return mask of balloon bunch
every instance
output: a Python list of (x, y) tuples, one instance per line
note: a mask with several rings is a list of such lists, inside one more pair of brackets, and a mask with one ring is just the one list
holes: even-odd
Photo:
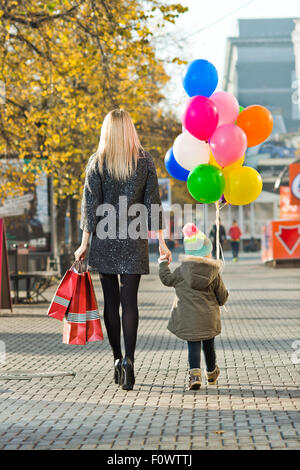
[(188, 65), (183, 78), (183, 86), (189, 97), (182, 117), (183, 131), (175, 140), (173, 146), (167, 153), (165, 159), (165, 166), (171, 176), (182, 181), (186, 181), (189, 192), (199, 203), (211, 203), (219, 201), (221, 197), (228, 203), (234, 205), (244, 205), (252, 202), (260, 195), (262, 188), (262, 180), (260, 175), (256, 170), (243, 165), (247, 148), (260, 144), (271, 134), (273, 126), (273, 119), (269, 110), (259, 105), (254, 105), (243, 108), (232, 94), (224, 91), (215, 92), (218, 81), (218, 73), (212, 63), (199, 58)]

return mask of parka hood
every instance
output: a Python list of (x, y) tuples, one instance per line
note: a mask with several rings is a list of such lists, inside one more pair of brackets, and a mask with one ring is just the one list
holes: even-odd
[(188, 255), (185, 255), (181, 258), (182, 262), (180, 268), (182, 276), (189, 287), (193, 289), (198, 290), (206, 289), (214, 280), (218, 275), (224, 263), (220, 260), (215, 260), (211, 258)]

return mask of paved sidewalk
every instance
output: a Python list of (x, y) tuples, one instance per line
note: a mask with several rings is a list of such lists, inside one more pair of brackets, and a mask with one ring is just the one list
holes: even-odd
[[(140, 321), (136, 360), (136, 384), (133, 391), (125, 392), (112, 382), (112, 358), (106, 335), (104, 342), (80, 346), (62, 345), (62, 323), (46, 317), (47, 305), (16, 306), (13, 315), (8, 312), (0, 312), (0, 339), (6, 343), (7, 353), (6, 365), (0, 365), (0, 449), (7, 449), (205, 449), (300, 449), (299, 386), (299, 366), (292, 363), (293, 343), (296, 339), (300, 350), (299, 306), (300, 294), (300, 269), (266, 269), (255, 259), (248, 258), (236, 264), (228, 261), (225, 268), (224, 277), (230, 292), (227, 312), (223, 311), (223, 331), (216, 341), (218, 363), (221, 369), (218, 385), (208, 388), (204, 383), (199, 391), (191, 392), (186, 390), (188, 374), (186, 345), (167, 331), (166, 327), (173, 298), (173, 290), (162, 286), (158, 280), (156, 264), (152, 264), (152, 275), (142, 277), (140, 296)], [(5, 380), (2, 375), (10, 371), (53, 372), (75, 372), (76, 376), (35, 377), (30, 380)], [(97, 276), (93, 278), (99, 301), (102, 307), (101, 288)], [(48, 292), (50, 300), (54, 289)]]

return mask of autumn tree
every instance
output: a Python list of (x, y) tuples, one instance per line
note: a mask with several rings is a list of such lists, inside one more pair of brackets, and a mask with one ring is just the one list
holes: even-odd
[(44, 170), (53, 176), (59, 229), (58, 236), (60, 242), (64, 237), (64, 219), (68, 203), (71, 210), (73, 239), (76, 240), (78, 201), (81, 196), (83, 172), (89, 155), (97, 148), (101, 123), (106, 113), (114, 107), (122, 107), (129, 111), (137, 127), (143, 144), (157, 156), (157, 163), (163, 175), (162, 157), (181, 127), (174, 116), (164, 114), (159, 105), (163, 99), (163, 88), (168, 80), (163, 63), (157, 57), (151, 39), (165, 22), (174, 22), (186, 9), (180, 5), (162, 1), (84, 0), (80, 1), (62, 0), (43, 1), (0, 0), (0, 80), (5, 83), (6, 93), (5, 106), (1, 106), (0, 127), (0, 155), (17, 155), (20, 159), (31, 157), (26, 172), (12, 166), (0, 166), (1, 182), (0, 199), (20, 192), (32, 184), (40, 171)]

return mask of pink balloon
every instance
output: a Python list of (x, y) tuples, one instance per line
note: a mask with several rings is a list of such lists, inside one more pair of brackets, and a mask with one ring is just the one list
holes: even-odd
[(226, 124), (234, 124), (236, 121), (239, 114), (239, 104), (236, 98), (231, 94), (227, 92), (223, 91), (219, 91), (214, 93), (209, 99), (214, 102), (217, 108), (219, 115), (219, 119), (218, 126)]
[(196, 96), (189, 99), (184, 113), (182, 119), (182, 125), (186, 128), (188, 132), (198, 139), (203, 141), (207, 141), (212, 135), (217, 128), (218, 120), (218, 113), (217, 109), (215, 105), (210, 99), (203, 96)]
[(246, 150), (247, 146), (247, 139), (245, 134), (243, 130), (234, 124), (226, 124), (217, 128), (209, 142), (213, 155), (216, 161), (220, 166), (224, 167), (230, 165), (240, 159), (244, 154)]

